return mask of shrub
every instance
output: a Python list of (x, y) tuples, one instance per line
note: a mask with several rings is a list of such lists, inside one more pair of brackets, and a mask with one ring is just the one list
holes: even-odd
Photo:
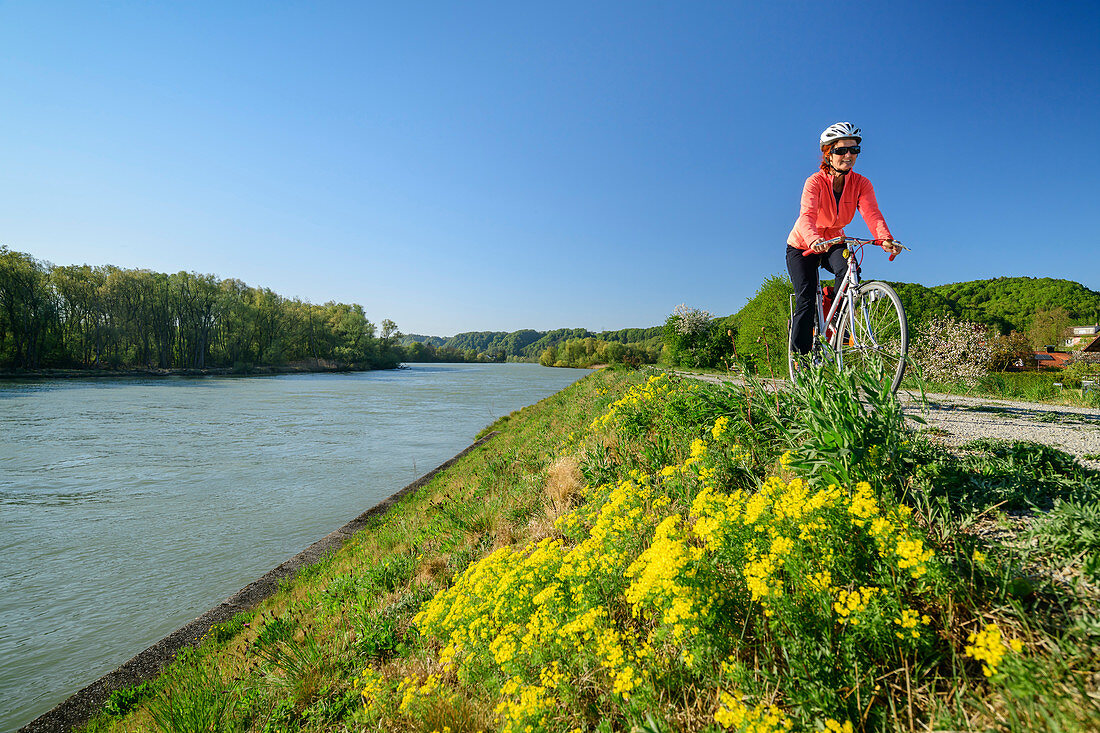
[(1075, 388), (1080, 388), (1083, 379), (1100, 380), (1100, 363), (1094, 363), (1076, 358), (1060, 373), (1061, 380), (1066, 387)]
[(108, 716), (122, 717), (129, 713), (132, 709), (152, 695), (155, 691), (154, 683), (150, 681), (145, 681), (134, 686), (113, 691), (104, 704), (103, 712)]

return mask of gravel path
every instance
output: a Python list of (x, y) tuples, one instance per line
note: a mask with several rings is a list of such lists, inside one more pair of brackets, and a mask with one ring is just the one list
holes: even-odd
[[(899, 396), (907, 415), (911, 417), (918, 416), (926, 421), (925, 426), (911, 420), (914, 427), (928, 431), (929, 436), (944, 444), (954, 446), (979, 438), (990, 438), (1014, 441), (1031, 441), (1046, 444), (1076, 456), (1081, 463), (1093, 469), (1100, 469), (1100, 409), (930, 393), (926, 393), (926, 404), (922, 405), (918, 393), (901, 390)], [(675, 375), (716, 383), (727, 382), (740, 383), (736, 377), (675, 371)], [(786, 381), (765, 379), (766, 383), (782, 388)]]
[(926, 429), (940, 441), (948, 445), (958, 445), (977, 438), (987, 438), (1044, 443), (1076, 456), (1083, 464), (1100, 470), (1100, 409), (930, 393), (926, 395), (927, 404), (922, 406), (918, 394), (902, 392), (898, 393), (908, 415), (918, 415), (927, 421)]

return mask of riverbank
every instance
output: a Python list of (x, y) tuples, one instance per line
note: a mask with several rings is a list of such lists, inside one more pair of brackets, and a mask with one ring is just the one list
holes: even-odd
[(297, 573), (321, 560), (326, 554), (338, 551), (350, 537), (394, 508), (399, 501), (426, 484), (438, 474), (453, 465), (464, 456), (493, 437), (496, 433), (490, 432), (453, 457), (273, 569), (221, 603), (140, 653), (115, 670), (82, 689), (46, 713), (20, 729), (21, 733), (52, 733), (71, 730), (85, 725), (99, 713), (110, 695), (142, 684), (155, 677), (183, 650), (201, 644), (218, 625), (230, 622), (238, 613), (247, 613), (279, 590), (281, 584), (291, 580)]
[[(270, 730), (550, 730), (714, 730), (722, 728), (859, 730), (933, 728), (1091, 729), (1100, 721), (1093, 701), (1100, 641), (1093, 625), (1078, 623), (1096, 603), (1084, 584), (1073, 588), (1024, 569), (1091, 553), (1058, 545), (1077, 531), (1041, 531), (1047, 518), (1037, 512), (1026, 548), (966, 531), (973, 515), (1100, 498), (1100, 477), (1053, 452), (1024, 445), (973, 447), (959, 458), (906, 432), (900, 407), (849, 384), (811, 380), (787, 393), (604, 370), (491, 426), (499, 433), (349, 539), (343, 548), (304, 570), (256, 609), (235, 615), (153, 681), (112, 696), (90, 731), (167, 729)], [(860, 394), (875, 403), (873, 412), (858, 408)]]
[[(114, 694), (106, 708), (117, 715), (103, 715), (89, 730), (148, 730), (155, 727), (144, 705), (157, 697), (155, 692), (179, 684), (196, 689), (198, 669), (210, 663), (232, 679), (256, 673), (268, 650), (294, 638), (301, 639), (314, 659), (303, 672), (313, 680), (300, 680), (307, 688), (294, 693), (313, 698), (321, 691), (354, 701), (353, 679), (357, 669), (335, 661), (360, 649), (371, 655), (392, 656), (399, 642), (397, 623), (407, 624), (407, 614), (424, 592), (413, 578), (421, 566), (441, 587), (495, 543), (519, 539), (530, 517), (537, 513), (543, 500), (532, 472), (543, 474), (571, 427), (586, 424), (608, 398), (608, 383), (621, 383), (630, 377), (620, 372), (596, 386), (588, 377), (554, 396), (501, 418), (477, 436), (479, 443), (463, 458), (402, 501), (382, 519), (374, 518), (340, 550), (306, 569), (253, 610), (242, 612), (210, 631), (197, 651), (186, 651), (162, 678)], [(367, 619), (375, 615), (355, 611), (363, 596), (374, 593), (404, 598), (404, 611), (379, 620), (377, 628)], [(297, 719), (296, 703), (283, 704), (275, 714)], [(499, 432), (488, 445), (480, 444), (494, 430)], [(311, 677), (316, 674), (336, 674), (333, 680)]]

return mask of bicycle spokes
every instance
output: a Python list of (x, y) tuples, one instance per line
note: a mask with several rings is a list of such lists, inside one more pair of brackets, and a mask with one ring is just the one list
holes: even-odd
[(904, 370), (908, 344), (907, 326), (899, 298), (889, 286), (883, 283), (873, 282), (862, 285), (854, 301), (855, 312), (842, 320), (840, 338), (840, 361), (842, 366), (858, 369), (875, 369), (880, 366), (882, 370), (882, 376), (895, 390), (900, 383)]

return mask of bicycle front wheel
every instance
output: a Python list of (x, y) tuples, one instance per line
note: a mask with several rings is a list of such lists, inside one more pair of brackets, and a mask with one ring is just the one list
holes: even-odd
[(881, 282), (869, 282), (860, 285), (853, 299), (854, 313), (844, 313), (839, 327), (837, 345), (837, 365), (874, 373), (877, 365), (881, 364), (883, 385), (889, 383), (891, 391), (896, 391), (901, 382), (905, 370), (908, 347), (908, 332), (905, 314), (900, 298), (890, 286)]

